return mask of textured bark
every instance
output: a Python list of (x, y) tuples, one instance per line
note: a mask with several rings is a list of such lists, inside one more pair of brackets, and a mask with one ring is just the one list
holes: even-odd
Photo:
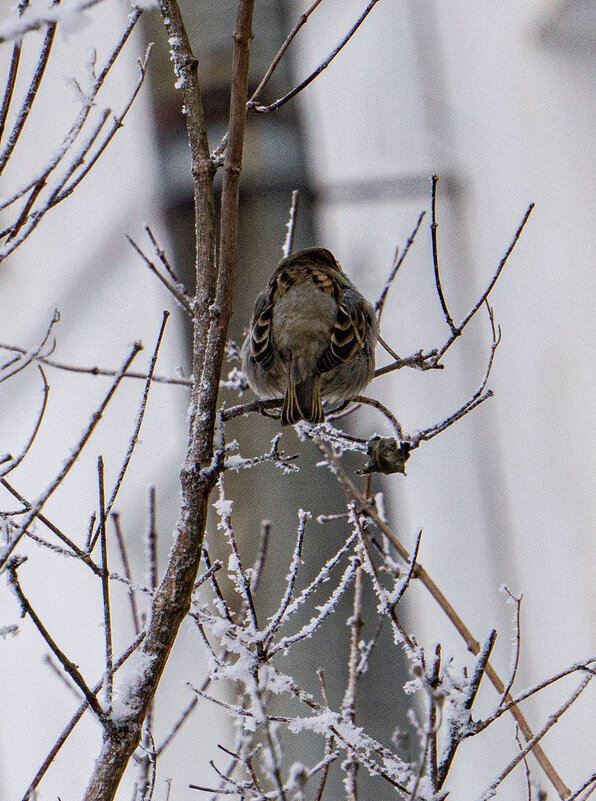
[(146, 636), (136, 658), (142, 667), (125, 703), (128, 714), (106, 729), (103, 746), (85, 796), (85, 801), (112, 801), (128, 763), (141, 739), (143, 722), (155, 694), (180, 626), (190, 608), (193, 586), (199, 566), (211, 491), (222, 468), (213, 446), (220, 375), (233, 300), (232, 296), (237, 244), (238, 202), (247, 98), (249, 56), (254, 0), (240, 0), (236, 24), (229, 136), (225, 159), (219, 265), (215, 264), (215, 243), (213, 193), (214, 164), (210, 157), (198, 77), (198, 63), (193, 55), (176, 0), (162, 0), (160, 7), (174, 52), (175, 66), (182, 83), (192, 157), (192, 168), (195, 190), (197, 245), (197, 282), (193, 307), (194, 321), (193, 379), (188, 450), (181, 476), (182, 504), (176, 539), (163, 580), (154, 597)]

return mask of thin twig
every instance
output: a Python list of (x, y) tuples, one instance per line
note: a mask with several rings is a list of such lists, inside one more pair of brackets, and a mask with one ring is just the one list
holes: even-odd
[(248, 111), (253, 111), (259, 113), (266, 113), (277, 110), (309, 85), (324, 71), (343, 48), (350, 40), (372, 10), (379, 0), (370, 0), (369, 4), (348, 32), (337, 46), (311, 74), (297, 86), (281, 98), (268, 105), (259, 105), (252, 102), (248, 104)]
[[(21, 48), (21, 41), (16, 41), (13, 46), (11, 61), (3, 98), (0, 108), (0, 143), (4, 134), (6, 121), (12, 100), (17, 78), (20, 60)], [(20, 17), (29, 4), (29, 0), (21, 0), (18, 8)]]
[[(79, 367), (63, 363), (57, 362), (46, 357), (36, 356), (33, 360), (47, 366), (66, 371), (97, 376), (113, 377), (118, 375), (119, 370), (112, 370), (95, 367)], [(192, 383), (191, 379), (166, 377), (164, 376), (154, 375), (152, 379), (153, 383), (161, 383), (187, 387), (191, 387)], [(27, 350), (21, 347), (0, 343), (0, 349), (6, 350), (22, 354), (28, 354)], [(147, 372), (140, 372), (131, 371), (126, 374), (125, 378), (147, 381)]]
[[(487, 789), (481, 794), (480, 799), (486, 801), (490, 798), (494, 797), (497, 788), (507, 776), (531, 751), (535, 751), (536, 746), (544, 736), (559, 720), (579, 696), (595, 675), (591, 673), (584, 677), (580, 684), (567, 700), (562, 704), (556, 712), (549, 716), (547, 721), (541, 730), (528, 740), (525, 746), (508, 764), (491, 783)], [(569, 790), (564, 797), (568, 798), (570, 794)]]
[(299, 512), (299, 522), (294, 551), (291, 563), (284, 596), (266, 631), (265, 644), (265, 651), (278, 629), (284, 618), (292, 600), (294, 588), (299, 568), (302, 562), (302, 551), (306, 522), (311, 517), (310, 513), (300, 509)]
[(448, 309), (440, 278), (439, 263), (437, 240), (437, 231), (438, 225), (436, 221), (436, 197), (438, 178), (437, 174), (432, 176), (431, 203), (431, 217), (432, 221), (430, 226), (432, 243), (433, 264), (436, 288), (445, 319), (451, 331), (452, 335), (458, 335), (459, 333), (455, 325)]
[[(160, 328), (152, 356), (135, 426), (132, 436), (117, 479), (111, 494), (106, 509), (106, 516), (109, 516), (111, 512), (136, 446), (143, 421), (154, 372), (167, 321), (170, 313), (164, 310)], [(90, 552), (92, 552), (99, 532), (99, 527), (97, 527), (94, 536), (91, 541)]]
[(251, 573), (251, 587), (253, 594), (257, 591), (263, 571), (272, 528), (272, 522), (264, 519), (261, 523), (261, 533), (258, 551), (254, 561)]
[(444, 369), (440, 360), (458, 337), (462, 334), (464, 329), (480, 308), (487, 300), (499, 277), (507, 261), (518, 241), (533, 209), (535, 204), (530, 204), (509, 246), (488, 286), (480, 298), (441, 348), (436, 348), (429, 351), (420, 351), (386, 366), (379, 368), (375, 371), (375, 377), (381, 376), (407, 366), (422, 370), (437, 369)]
[(394, 430), (396, 436), (399, 441), (410, 440), (405, 436), (401, 425), (390, 410), (386, 406), (376, 399), (360, 395), (353, 398), (353, 402), (371, 406), (381, 412), (387, 419)]
[[(437, 790), (442, 788), (446, 780), (457, 750), (466, 735), (466, 729), (461, 726), (460, 722), (451, 720), (449, 726), (441, 760), (437, 772)], [(468, 685), (463, 707), (470, 713), (482, 679), (486, 671), (486, 667), (494, 646), (497, 634), (494, 628), (479, 652), (471, 679)]]
[(29, 351), (23, 351), (24, 358), (19, 360), (15, 360), (11, 363), (15, 365), (12, 370), (8, 370), (9, 365), (4, 366), (0, 375), (0, 382), (6, 381), (24, 369), (39, 357), (39, 355), (49, 339), (53, 328), (60, 320), (60, 315), (58, 311), (54, 310), (41, 340), (34, 348)]
[(43, 396), (41, 408), (38, 414), (34, 428), (28, 440), (18, 456), (10, 460), (9, 464), (4, 467), (0, 472), (0, 479), (4, 478), (22, 462), (28, 453), (34, 442), (40, 429), (47, 406), (49, 394), (49, 385), (42, 367), (38, 365), (39, 370), (43, 381)]
[(503, 587), (509, 598), (516, 605), (515, 624), (515, 647), (514, 660), (510, 678), (503, 692), (498, 706), (505, 705), (505, 699), (509, 696), (516, 678), (519, 663), (521, 647), (521, 604), (523, 596), (521, 595), (518, 597), (512, 594), (506, 586)]
[(139, 635), (140, 629), (140, 624), (134, 587), (132, 585), (132, 574), (124, 539), (120, 524), (120, 517), (119, 513), (113, 512), (111, 516), (114, 526), (117, 542), (126, 579), (129, 583), (128, 591), (133, 625), (135, 633)]
[(31, 505), (31, 509), (21, 526), (19, 531), (0, 557), (0, 572), (2, 571), (11, 555), (35, 518), (36, 518), (48, 499), (62, 482), (76, 461), (95, 429), (128, 368), (142, 347), (141, 343), (135, 343), (121, 370), (116, 377), (104, 399), (92, 417), (82, 436), (70, 455), (66, 460), (57, 476), (55, 477), (35, 503)]
[[(142, 12), (142, 9), (135, 8), (130, 15), (128, 25), (116, 46), (112, 51), (99, 75), (94, 81), (88, 92), (82, 93), (81, 108), (69, 131), (63, 139), (55, 154), (43, 168), (42, 173), (29, 182), (27, 186), (12, 197), (4, 201), (3, 206), (8, 205), (31, 188), (42, 187), (47, 183), (47, 179), (66, 155), (71, 152), (74, 143), (82, 131), (94, 105), (95, 99), (106, 78), (127, 41)], [(0, 262), (12, 253), (33, 231), (50, 208), (66, 196), (63, 192), (65, 183), (70, 177), (75, 168), (81, 163), (97, 134), (97, 129), (81, 149), (79, 156), (75, 158), (67, 171), (66, 175), (52, 191), (42, 207), (30, 213), (26, 222), (20, 221), (20, 233), (11, 238), (0, 251)], [(11, 225), (5, 233), (14, 231)]]
[(76, 699), (79, 704), (81, 700), (81, 694), (77, 687), (69, 680), (62, 669), (55, 663), (50, 654), (46, 654), (43, 661), (52, 671), (57, 678), (68, 690)]
[[(354, 597), (352, 614), (348, 621), (350, 628), (350, 647), (348, 661), (348, 681), (341, 708), (341, 713), (351, 724), (355, 725), (356, 715), (355, 710), (357, 681), (360, 674), (359, 670), (361, 634), (364, 623), (362, 616), (363, 582), (363, 568), (361, 564), (356, 571), (354, 582)], [(350, 750), (345, 761), (342, 766), (346, 774), (345, 784), (347, 801), (358, 801), (358, 787), (357, 782), (358, 764), (354, 752)]]
[(8, 566), (8, 576), (9, 582), (15, 593), (20, 604), (23, 616), (27, 613), (52, 652), (82, 692), (91, 708), (95, 713), (102, 724), (107, 730), (112, 724), (110, 719), (102, 708), (95, 693), (90, 689), (76, 666), (64, 653), (58, 646), (47, 630), (24, 594), (17, 576), (17, 569), (20, 563), (12, 559)]
[(98, 161), (116, 134), (123, 126), (124, 121), (143, 85), (146, 77), (149, 60), (153, 44), (148, 44), (143, 60), (137, 59), (140, 75), (133, 91), (125, 106), (119, 115), (114, 115), (111, 127), (104, 139), (84, 168), (74, 180), (67, 186), (65, 185), (77, 167), (85, 161), (87, 153), (92, 143), (84, 150), (69, 170), (68, 175), (62, 180), (60, 185), (54, 193), (51, 199), (51, 205), (55, 206), (69, 196), (89, 173)]
[(128, 242), (142, 258), (147, 266), (157, 277), (173, 296), (187, 314), (192, 319), (193, 313), (191, 303), (189, 299), (180, 292), (179, 288), (163, 275), (129, 235), (125, 235)]
[(147, 536), (149, 585), (154, 593), (158, 585), (158, 553), (157, 548), (158, 540), (158, 536), (156, 524), (156, 495), (154, 486), (149, 488), (149, 527)]
[(100, 454), (98, 461), (99, 515), (99, 528), (101, 544), (102, 592), (104, 620), (105, 654), (106, 663), (105, 674), (106, 678), (105, 685), (105, 699), (108, 716), (111, 712), (113, 684), (113, 653), (110, 596), (109, 591), (109, 577), (106, 523), (105, 494), (104, 487), (104, 465), (103, 458)]
[[(36, 518), (41, 522), (72, 550), (70, 555), (79, 559), (87, 565), (96, 575), (101, 576), (101, 569), (84, 550), (80, 549), (76, 544), (46, 517), (40, 512)], [(23, 496), (4, 478), (0, 478), (0, 483), (18, 500), (23, 504), (25, 512), (30, 510), (32, 507), (31, 503)], [(30, 536), (30, 532), (27, 532), (27, 536)]]
[(299, 190), (293, 190), (292, 193), (291, 203), (289, 217), (286, 227), (286, 236), (282, 248), (282, 254), (285, 259), (293, 253), (295, 229), (299, 203)]
[[(53, 763), (58, 753), (89, 706), (88, 701), (84, 700), (81, 704), (78, 709), (60, 735), (58, 739), (46, 757), (27, 789), (21, 801), (30, 801), (33, 797), (35, 791), (48, 769)], [(118, 670), (138, 647), (145, 637), (145, 633), (143, 632), (137, 636), (133, 642), (122, 654), (114, 664), (114, 673)], [(96, 697), (101, 689), (105, 680), (105, 676), (93, 687), (93, 693)]]
[[(0, 156), (0, 174), (2, 173), (12, 154), (20, 136), (37, 95), (51, 51), (56, 29), (56, 22), (51, 22), (48, 26), (40, 51), (37, 64), (26, 95), (19, 111), (11, 133)], [(61, 0), (54, 0), (53, 7), (57, 6)], [(22, 11), (20, 16), (21, 23), (26, 12)], [(3, 40), (0, 34), (0, 42)]]
[(456, 332), (447, 341), (443, 347), (439, 350), (437, 358), (440, 359), (451, 346), (455, 340), (463, 331), (469, 322), (474, 316), (480, 308), (487, 300), (499, 277), (508, 259), (516, 245), (534, 208), (535, 204), (531, 203), (526, 211), (524, 216), (505, 254), (501, 260), (496, 271), (487, 288), (475, 305), (457, 327)]
[(248, 102), (248, 106), (254, 104), (271, 77), (286, 51), (302, 27), (307, 23), (310, 16), (320, 4), (323, 0), (315, 0), (311, 7), (301, 15), (274, 58), (271, 64)]
[[(596, 789), (596, 771), (575, 791), (568, 797), (566, 801), (575, 801), (583, 791), (587, 789), (591, 784), (593, 785), (592, 790)], [(585, 796), (586, 799), (589, 796)], [(584, 801), (584, 799), (581, 800)]]
[[(146, 224), (145, 230), (154, 247), (155, 252), (166, 270), (175, 284), (182, 285), (180, 280), (174, 271), (163, 249), (159, 245), (150, 227)], [(184, 290), (183, 294), (188, 297), (186, 290)]]
[[(402, 560), (409, 563), (411, 558), (409, 553), (378, 513), (375, 507), (361, 493), (332, 455), (327, 451), (327, 458), (333, 460), (333, 470), (340, 482), (350, 494), (359, 509), (367, 515), (390, 541)], [(419, 563), (415, 569), (415, 577), (419, 579), (448, 618), (473, 654), (477, 655), (481, 649), (481, 645), (473, 636), (460, 616), (424, 568)], [(566, 799), (570, 792), (539, 744), (535, 744), (533, 751), (534, 755), (562, 800)], [(518, 724), (527, 742), (534, 736), (523, 714), (513, 699), (507, 699), (507, 705)], [(499, 694), (503, 692), (505, 686), (489, 661), (485, 669), (488, 677)]]
[(397, 249), (391, 269), (380, 296), (375, 305), (378, 320), (381, 319), (386, 299), (392, 284), (412, 245), (414, 241), (426, 213), (425, 211), (421, 211), (416, 224), (406, 243), (404, 248), (400, 255)]

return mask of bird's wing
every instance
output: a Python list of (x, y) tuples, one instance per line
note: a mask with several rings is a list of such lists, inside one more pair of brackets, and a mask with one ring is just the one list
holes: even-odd
[(323, 373), (350, 361), (362, 347), (365, 339), (366, 325), (364, 311), (360, 305), (348, 304), (343, 300), (338, 303), (336, 319), (328, 344), (319, 358), (317, 366), (319, 371)]
[(272, 337), (273, 300), (270, 291), (264, 291), (257, 296), (250, 333), (250, 354), (259, 365), (266, 371), (270, 370), (274, 363), (275, 356)]

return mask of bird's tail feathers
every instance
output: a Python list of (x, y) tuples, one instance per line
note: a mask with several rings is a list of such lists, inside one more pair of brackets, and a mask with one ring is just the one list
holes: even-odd
[(313, 424), (317, 424), (323, 422), (325, 418), (320, 395), (320, 375), (314, 375), (308, 376), (301, 381), (296, 381), (291, 369), (288, 375), (287, 389), (284, 400), (281, 419), (282, 425), (294, 425), (302, 419)]

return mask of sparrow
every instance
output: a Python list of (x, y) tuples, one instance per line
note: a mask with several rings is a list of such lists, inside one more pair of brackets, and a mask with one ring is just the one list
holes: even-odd
[(323, 248), (308, 248), (294, 253), (281, 261), (271, 278), (266, 289), (257, 296), (249, 330), (241, 350), (243, 369), (250, 387), (260, 399), (283, 398), (281, 421), (283, 426), (297, 424), (301, 419), (317, 425), (325, 420), (323, 401), (339, 403), (351, 400), (373, 379), (375, 367), (375, 349), (378, 333), (378, 324), (373, 306), (364, 298), (351, 282), (331, 252)]

